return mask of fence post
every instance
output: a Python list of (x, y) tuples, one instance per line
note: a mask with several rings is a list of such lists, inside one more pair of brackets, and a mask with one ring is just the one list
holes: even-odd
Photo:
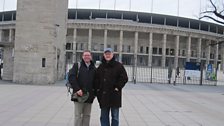
[(174, 77), (175, 81), (174, 79), (174, 85), (176, 85), (176, 81), (177, 73), (177, 69), (176, 67), (175, 74), (175, 79)]
[(150, 67), (151, 71), (150, 69), (150, 83), (152, 83), (152, 72), (153, 74), (152, 69), (152, 64)]
[(202, 85), (203, 79), (203, 63), (201, 61), (200, 68), (201, 72), (200, 79), (200, 85)]

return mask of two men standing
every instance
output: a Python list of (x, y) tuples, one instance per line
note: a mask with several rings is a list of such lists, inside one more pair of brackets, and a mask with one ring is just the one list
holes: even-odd
[[(111, 121), (111, 126), (119, 126), (119, 108), (123, 105), (121, 104), (122, 98), (122, 88), (124, 87), (128, 80), (127, 74), (125, 69), (123, 65), (119, 62), (115, 61), (115, 56), (114, 58), (113, 50), (110, 48), (106, 48), (104, 51), (102, 62), (96, 70), (91, 60), (91, 68), (93, 69), (87, 69), (85, 53), (85, 51), (84, 50), (82, 64), (80, 68), (80, 70), (77, 77), (75, 70), (76, 67), (73, 66), (74, 70), (72, 75), (69, 78), (69, 82), (72, 84), (73, 92), (81, 96), (83, 93), (84, 87), (90, 87), (86, 89), (90, 92), (89, 94), (89, 98), (86, 102), (82, 103), (75, 103), (75, 126), (89, 126), (90, 113), (91, 109), (91, 104), (93, 101), (94, 97), (92, 93), (94, 92), (97, 97), (101, 110), (100, 120), (101, 126), (110, 126), (110, 120), (109, 115), (111, 111), (112, 120)], [(91, 55), (91, 54), (92, 53), (88, 52), (87, 53)], [(88, 70), (89, 74), (86, 73)], [(84, 68), (81, 67), (83, 66)]]

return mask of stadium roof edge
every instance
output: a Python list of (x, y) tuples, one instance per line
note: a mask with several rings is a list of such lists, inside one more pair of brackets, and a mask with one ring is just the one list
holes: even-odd
[[(141, 23), (153, 23), (163, 25), (169, 25), (174, 26), (179, 25), (177, 26), (188, 28), (202, 30), (211, 32), (224, 34), (224, 26), (219, 24), (214, 23), (195, 19), (183, 17), (179, 17), (177, 16), (160, 14), (143, 12), (131, 11), (118, 10), (92, 9), (68, 9), (68, 19), (94, 19), (94, 14), (96, 19), (98, 15), (98, 17), (107, 18), (124, 19), (137, 21)], [(0, 12), (0, 22), (3, 21), (9, 21), (16, 20), (16, 10), (14, 10), (10, 11)]]

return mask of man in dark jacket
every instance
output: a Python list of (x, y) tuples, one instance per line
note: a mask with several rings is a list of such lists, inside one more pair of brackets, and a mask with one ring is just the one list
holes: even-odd
[(98, 67), (96, 72), (94, 86), (97, 96), (98, 101), (101, 109), (101, 114), (100, 118), (101, 126), (110, 126), (109, 114), (111, 111), (112, 119), (111, 126), (118, 126), (119, 124), (119, 109), (122, 105), (121, 103), (122, 93), (122, 89), (125, 85), (128, 80), (127, 74), (125, 69), (123, 65), (115, 60), (112, 49), (108, 48), (104, 50), (104, 56), (102, 60), (102, 64)]
[[(84, 51), (82, 55), (82, 60), (78, 66), (78, 62), (74, 64), (70, 74), (68, 78), (70, 83), (71, 83), (74, 95), (75, 95), (79, 98), (75, 99), (74, 98), (75, 110), (75, 120), (74, 122), (75, 126), (89, 126), (90, 121), (90, 117), (91, 109), (94, 98), (93, 84), (95, 72), (96, 69), (92, 60), (91, 52), (87, 50), (88, 51)], [(89, 98), (85, 101), (80, 102), (78, 99), (84, 97), (84, 95), (88, 97)]]

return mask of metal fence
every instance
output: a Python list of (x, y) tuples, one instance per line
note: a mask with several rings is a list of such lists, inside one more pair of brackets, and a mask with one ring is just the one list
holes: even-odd
[[(220, 71), (217, 71), (215, 77), (216, 75), (216, 79), (214, 80), (210, 80), (206, 78), (206, 72), (205, 70), (201, 71), (201, 77), (190, 77), (190, 78), (185, 76), (185, 71), (184, 69), (180, 69), (178, 75), (176, 69), (172, 69), (172, 73), (170, 79), (168, 78), (169, 72), (168, 68), (155, 67), (139, 66), (136, 67), (136, 71), (134, 66), (131, 66), (125, 65), (125, 68), (127, 72), (129, 80), (129, 82), (135, 82), (133, 83), (139, 82), (148, 83), (152, 83), (157, 84), (155, 83), (164, 84), (174, 84), (172, 85), (181, 84), (202, 85), (224, 85), (224, 72)], [(66, 67), (66, 73), (71, 68), (73, 64), (67, 64)]]
[[(134, 68), (135, 70), (134, 66), (125, 66), (129, 79), (129, 81), (136, 82), (154, 83), (171, 84), (182, 84), (201, 85), (217, 85), (217, 79), (220, 79), (218, 78), (214, 79), (216, 80), (210, 80), (206, 78), (206, 72), (205, 70), (201, 71), (201, 77), (186, 77), (185, 75), (185, 71), (184, 69), (180, 69), (178, 75), (176, 69), (172, 69), (172, 71), (170, 79), (169, 80), (168, 74), (169, 76), (168, 70), (169, 72), (168, 68), (150, 67), (148, 67), (138, 66), (136, 72), (135, 72)], [(217, 73), (216, 76), (217, 78)]]

